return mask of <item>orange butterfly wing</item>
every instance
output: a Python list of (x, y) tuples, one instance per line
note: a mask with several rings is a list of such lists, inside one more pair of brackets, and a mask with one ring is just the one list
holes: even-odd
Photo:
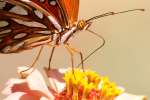
[(79, 6), (79, 0), (57, 0), (58, 3), (61, 9), (63, 14), (62, 14), (65, 19), (66, 17), (65, 21), (67, 26), (72, 26), (72, 24), (78, 20), (78, 16)]
[[(0, 52), (10, 53), (11, 52), (18, 52), (29, 48), (33, 48), (33, 45), (30, 44), (36, 44), (36, 46), (41, 43), (45, 44), (46, 41), (50, 42), (49, 38), (51, 34), (51, 36), (55, 33), (54, 30), (58, 30), (57, 31), (62, 33), (63, 29), (71, 27), (77, 20), (78, 18), (79, 0), (31, 0), (3, 0), (6, 1), (6, 5), (1, 9), (0, 10), (0, 19), (1, 23), (2, 21), (9, 24), (1, 27), (0, 25)], [(19, 6), (25, 10), (26, 14), (20, 14), (11, 11), (17, 6)], [(41, 25), (39, 26), (41, 27), (34, 26), (38, 24), (32, 23), (31, 27), (31, 22), (36, 22)], [(39, 11), (40, 11), (41, 17), (39, 14), (39, 16), (34, 12)], [(47, 32), (45, 34), (45, 31), (49, 31)], [(30, 25), (26, 25), (28, 24), (30, 23)]]
[[(5, 2), (3, 3), (5, 3), (4, 7), (0, 8), (0, 24), (3, 22), (4, 24), (5, 22), (4, 26), (2, 25), (0, 25), (0, 49), (0, 53), (12, 53), (19, 52), (23, 50), (32, 48), (37, 46), (40, 45), (47, 43), (51, 41), (51, 36), (56, 33), (54, 33), (54, 30), (58, 30), (61, 29), (61, 25), (60, 28), (56, 26), (56, 21), (59, 25), (60, 21), (59, 19), (60, 19), (57, 15), (57, 9), (53, 7), (50, 8), (52, 9), (51, 11), (53, 12), (49, 12), (49, 14), (53, 20), (50, 20), (46, 14), (42, 12), (40, 13), (41, 15), (41, 17), (38, 16), (35, 12), (35, 11), (39, 11), (38, 8), (37, 2), (34, 1), (30, 2), (30, 4), (25, 3), (20, 0), (9, 0)], [(14, 12), (17, 10), (11, 10), (18, 6), (20, 6), (22, 10), (21, 11), (25, 13), (18, 13)], [(49, 6), (45, 6), (45, 11), (47, 11)], [(36, 4), (37, 7), (34, 7), (36, 6), (31, 4)], [(43, 5), (39, 3), (41, 7)], [(56, 19), (54, 22), (54, 18)], [(53, 9), (55, 11), (52, 11)], [(56, 13), (53, 13), (54, 12)]]

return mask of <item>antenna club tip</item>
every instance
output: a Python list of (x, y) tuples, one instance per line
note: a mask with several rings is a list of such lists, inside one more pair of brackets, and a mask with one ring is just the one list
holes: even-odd
[(145, 9), (138, 9), (141, 11), (145, 11)]

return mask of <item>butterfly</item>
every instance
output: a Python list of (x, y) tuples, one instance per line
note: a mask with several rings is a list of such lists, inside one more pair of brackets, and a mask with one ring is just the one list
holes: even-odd
[[(52, 45), (52, 52), (50, 56), (49, 63), (49, 67), (55, 49), (57, 45), (64, 45), (66, 49), (70, 52), (71, 56), (72, 66), (74, 66), (73, 57), (73, 52), (76, 52), (80, 54), (81, 61), (83, 67), (83, 61), (84, 61), (103, 46), (105, 42), (104, 42), (88, 56), (87, 57), (83, 59), (83, 55), (82, 55), (81, 51), (78, 50), (71, 47), (69, 43), (69, 39), (75, 34), (79, 31), (86, 30), (88, 30), (91, 24), (93, 20), (106, 16), (138, 10), (144, 10), (142, 9), (137, 9), (120, 12), (114, 13), (116, 12), (110, 12), (99, 15), (86, 20), (79, 20), (78, 18), (79, 4), (79, 0), (1, 0), (0, 2), (4, 4), (1, 8), (0, 6), (0, 53), (8, 54), (11, 53), (16, 53), (36, 47), (46, 45)], [(92, 31), (89, 30), (92, 33), (104, 40), (101, 36)], [(42, 46), (40, 51), (41, 53), (42, 48)], [(39, 54), (37, 58), (39, 57), (40, 53)]]

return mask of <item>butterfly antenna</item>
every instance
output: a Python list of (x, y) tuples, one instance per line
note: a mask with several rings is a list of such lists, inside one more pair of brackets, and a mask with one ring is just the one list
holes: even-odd
[(99, 15), (91, 18), (85, 21), (88, 22), (93, 21), (93, 20), (101, 18), (107, 16), (120, 14), (134, 11), (145, 11), (145, 9), (134, 9), (125, 11), (117, 12), (110, 12)]
[(90, 57), (96, 52), (102, 48), (105, 44), (105, 40), (102, 36), (97, 33), (94, 32), (94, 31), (87, 29), (85, 29), (94, 35), (96, 36), (103, 41), (102, 44), (95, 49), (87, 56), (81, 61), (82, 62), (78, 64), (77, 67), (78, 67)]

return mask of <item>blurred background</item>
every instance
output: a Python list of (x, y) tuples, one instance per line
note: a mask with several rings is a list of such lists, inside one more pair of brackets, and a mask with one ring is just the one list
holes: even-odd
[[(91, 68), (95, 70), (102, 75), (108, 76), (111, 80), (115, 82), (119, 85), (124, 87), (127, 92), (135, 94), (142, 94), (146, 95), (150, 98), (150, 77), (149, 79), (150, 73), (150, 44), (149, 46), (150, 40), (150, 0), (80, 0), (80, 6), (79, 19), (87, 19), (97, 15), (112, 11), (116, 12), (126, 10), (138, 8), (143, 8), (147, 11), (143, 12), (139, 12), (139, 11), (116, 15), (103, 18), (94, 21), (90, 29), (98, 33), (104, 37), (106, 41), (105, 46), (88, 59), (85, 63), (86, 68)], [(17, 77), (16, 69), (18, 66), (29, 65), (32, 63), (34, 58), (35, 58), (39, 48), (34, 48), (36, 49), (29, 50), (16, 54), (0, 54), (0, 90), (4, 87), (6, 82), (9, 78), (13, 78)], [(95, 36), (86, 31), (83, 31), (76, 34), (70, 42), (73, 47), (78, 48), (83, 52), (84, 56), (86, 56), (103, 42)], [(69, 53), (61, 45), (56, 51), (52, 60), (52, 67), (59, 67), (63, 68), (66, 67), (70, 67), (71, 63)], [(42, 53), (41, 57), (36, 65), (37, 68), (42, 70), (43, 67), (48, 66), (48, 62), (49, 54), (52, 48), (46, 46)], [(79, 56), (75, 53), (75, 61), (77, 65), (80, 60)], [(0, 96), (1, 99), (4, 96)]]

